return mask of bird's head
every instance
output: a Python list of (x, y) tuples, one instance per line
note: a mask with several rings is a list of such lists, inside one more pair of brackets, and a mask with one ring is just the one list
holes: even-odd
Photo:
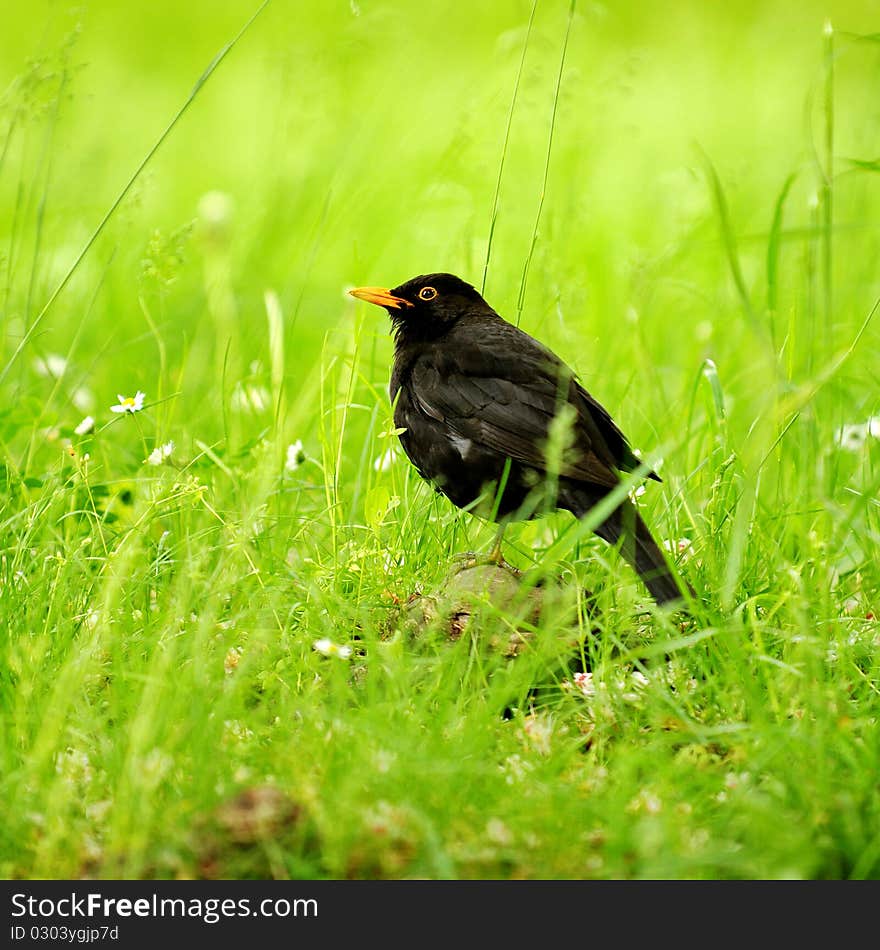
[(441, 335), (461, 318), (481, 313), (494, 313), (476, 289), (456, 276), (446, 273), (437, 273), (415, 277), (390, 290), (377, 287), (366, 287), (358, 288), (348, 291), (352, 296), (383, 307), (387, 310), (395, 330), (400, 337), (411, 339), (427, 339)]

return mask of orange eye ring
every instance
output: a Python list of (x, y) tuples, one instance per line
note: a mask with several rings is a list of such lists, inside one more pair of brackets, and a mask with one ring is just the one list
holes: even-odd
[(438, 294), (434, 287), (427, 286), (420, 290), (418, 295), (421, 300), (427, 301), (436, 298)]

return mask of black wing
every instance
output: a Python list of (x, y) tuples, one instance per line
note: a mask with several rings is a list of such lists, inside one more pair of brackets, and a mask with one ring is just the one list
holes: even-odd
[[(575, 383), (578, 398), (587, 404), (586, 411), (592, 416), (616, 462), (617, 468), (628, 473), (642, 465), (642, 460), (634, 454), (626, 437), (614, 422), (608, 412), (579, 384)], [(648, 471), (645, 476), (659, 482), (663, 480), (653, 471)]]
[[(617, 469), (628, 460), (624, 454), (617, 460), (622, 446), (629, 450), (625, 439), (606, 413), (578, 386), (573, 373), (551, 352), (514, 326), (500, 321), (483, 324), (478, 335), (471, 329), (465, 340), (457, 341), (452, 332), (439, 347), (426, 347), (411, 365), (409, 376), (410, 391), (423, 412), (448, 426), (452, 432), (540, 471), (546, 471), (546, 448), (552, 422), (567, 405), (574, 409), (572, 431), (573, 443), (563, 462), (561, 475), (610, 488), (619, 481)], [(603, 428), (610, 433), (613, 449), (603, 435)]]

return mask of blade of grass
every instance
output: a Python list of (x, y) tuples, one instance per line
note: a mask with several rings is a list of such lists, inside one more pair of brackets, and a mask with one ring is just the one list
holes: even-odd
[(275, 408), (276, 433), (284, 419), (284, 389), (283, 385), (285, 368), (284, 335), (284, 319), (280, 301), (276, 291), (267, 288), (264, 292), (264, 303), (266, 312), (268, 328), (268, 341), (270, 360), (271, 378)]
[(500, 191), (515, 107), (516, 103), (526, 55), (528, 47), (537, 6), (538, 0), (533, 0), (518, 68), (516, 76), (507, 119), (494, 196), (486, 253), (481, 284), (481, 293), (485, 293), (485, 289), (500, 199)]
[(786, 179), (777, 199), (768, 240), (766, 263), (767, 293), (767, 308), (770, 314), (771, 328), (771, 334), (775, 339), (774, 326), (774, 317), (778, 303), (778, 270), (783, 224), (784, 205), (793, 184), (798, 174), (794, 171)]
[(834, 31), (830, 21), (826, 21), (824, 28), (825, 47), (824, 54), (824, 159), (822, 191), (822, 248), (824, 307), (824, 327), (826, 352), (830, 349), (832, 341), (833, 299), (832, 266), (833, 208), (833, 159), (834, 137)]
[(532, 259), (538, 237), (538, 233), (546, 193), (557, 111), (566, 56), (576, 5), (576, 0), (571, 0), (567, 23), (556, 81), (545, 159), (540, 197), (537, 210), (530, 244), (523, 270), (517, 303), (516, 326), (520, 323), (525, 296), (527, 281)]
[(873, 160), (850, 158), (841, 159), (850, 166), (849, 171), (862, 171), (875, 173), (880, 172), (880, 159)]
[(721, 229), (721, 234), (730, 269), (743, 311), (754, 328), (759, 329), (758, 321), (750, 299), (740, 264), (735, 235), (732, 226), (727, 201), (719, 175), (707, 153), (698, 146), (715, 203)]
[(834, 31), (838, 37), (846, 39), (851, 42), (858, 43), (864, 42), (869, 43), (880, 43), (880, 33), (864, 34), (860, 34), (847, 31)]
[(703, 377), (708, 381), (712, 397), (712, 404), (720, 442), (726, 450), (727, 444), (727, 420), (724, 396), (723, 390), (715, 362), (707, 358), (704, 362), (702, 370)]

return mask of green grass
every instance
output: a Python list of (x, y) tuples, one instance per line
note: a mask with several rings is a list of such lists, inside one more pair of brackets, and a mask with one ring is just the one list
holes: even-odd
[[(879, 415), (880, 229), (878, 24), (869, 2), (837, 2), (829, 36), (822, 3), (632, 4), (505, 3), (433, 5), (403, 2), (268, 6), (215, 70), (94, 239), (89, 240), (211, 63), (258, 5), (87, 2), (67, 19), (51, 4), (12, 11), (0, 36), (0, 731), (0, 870), (4, 877), (122, 877), (863, 878), (880, 876), (880, 627), (880, 439), (865, 424)], [(440, 592), (457, 553), (487, 548), (494, 531), (432, 493), (400, 455), (377, 465), (394, 441), (386, 388), (392, 349), (383, 315), (344, 296), (352, 284), (395, 284), (418, 273), (447, 269), (481, 285), (490, 302), (566, 358), (663, 476), (640, 500), (660, 539), (691, 541), (678, 562), (700, 598), (690, 623), (656, 613), (626, 563), (562, 515), (510, 528), (505, 551), (511, 561), (562, 581), (559, 605), (531, 624), (523, 604), (483, 609), (454, 642), (441, 618), (417, 637), (403, 618), (410, 595)], [(141, 389), (144, 410), (116, 416), (109, 407)], [(529, 634), (513, 660), (496, 643), (520, 628)], [(574, 659), (593, 672), (588, 696), (571, 674)], [(325, 638), (352, 654), (323, 656), (313, 645)], [(170, 440), (175, 448), (159, 466), (143, 461)], [(287, 447), (301, 440), (301, 464), (286, 467)], [(87, 413), (97, 420), (93, 434), (74, 432)]]

